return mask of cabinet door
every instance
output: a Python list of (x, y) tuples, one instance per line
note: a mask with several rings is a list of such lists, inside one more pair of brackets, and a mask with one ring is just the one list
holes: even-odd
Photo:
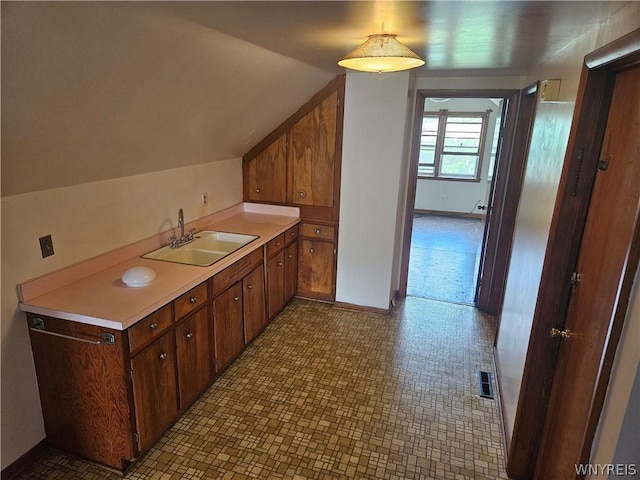
[(284, 304), (284, 286), (285, 270), (284, 266), (285, 260), (285, 253), (283, 249), (280, 252), (269, 259), (268, 264), (268, 272), (267, 276), (268, 290), (269, 318), (272, 318), (280, 311)]
[(286, 133), (273, 143), (244, 166), (245, 173), (244, 178), (244, 193), (245, 200), (252, 201), (260, 201), (282, 203), (286, 202)]
[(174, 332), (170, 331), (158, 340), (144, 349), (131, 359), (131, 368), (133, 372), (133, 386), (136, 424), (139, 437), (139, 451), (145, 450), (171, 423), (177, 414), (178, 410)]
[(284, 256), (285, 263), (284, 286), (284, 301), (285, 305), (295, 294), (297, 289), (298, 265), (298, 241), (296, 240), (285, 249)]
[(208, 311), (206, 307), (199, 310), (176, 327), (176, 344), (180, 408), (183, 408), (192, 402), (196, 397), (208, 384), (212, 378), (211, 371), (211, 354), (208, 315)]
[(337, 103), (338, 91), (333, 93), (296, 123), (290, 130), (290, 143), (288, 151), (289, 183), (289, 202), (298, 205), (310, 205), (328, 207), (332, 207), (334, 203), (334, 181), (336, 154)]
[(335, 265), (334, 252), (335, 247), (333, 242), (319, 241), (303, 239), (301, 244), (301, 248), (299, 257), (300, 263), (300, 270), (298, 280), (298, 290), (301, 295), (308, 295), (317, 298), (329, 300), (333, 299), (334, 294), (335, 276)]
[(236, 282), (233, 286), (214, 299), (214, 330), (216, 365), (216, 370), (220, 371), (241, 351), (244, 345), (243, 325), (242, 292), (242, 287), (241, 282)]
[(266, 324), (267, 320), (264, 274), (264, 267), (261, 265), (245, 277), (242, 282), (243, 288), (244, 329), (244, 333), (245, 343), (249, 343)]

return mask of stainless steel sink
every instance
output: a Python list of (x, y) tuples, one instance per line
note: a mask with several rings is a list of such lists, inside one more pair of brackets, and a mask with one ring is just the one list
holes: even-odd
[(144, 258), (200, 266), (209, 266), (258, 238), (258, 236), (226, 232), (210, 231), (205, 230), (196, 234), (193, 241), (177, 248), (171, 248), (171, 246), (166, 246), (141, 256)]

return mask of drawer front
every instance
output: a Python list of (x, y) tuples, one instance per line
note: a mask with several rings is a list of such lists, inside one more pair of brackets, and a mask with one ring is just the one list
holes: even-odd
[(258, 248), (222, 271), (214, 276), (212, 282), (214, 295), (221, 293), (234, 283), (246, 275), (263, 262), (263, 248)]
[(301, 226), (301, 236), (305, 237), (322, 239), (325, 240), (335, 240), (335, 227), (330, 225), (324, 225), (308, 223), (302, 223)]
[(129, 339), (129, 346), (131, 353), (152, 339), (161, 335), (166, 329), (172, 325), (173, 321), (172, 306), (168, 304), (150, 315), (141, 320), (128, 329)]
[(285, 233), (285, 244), (288, 245), (294, 241), (298, 238), (298, 225), (295, 225), (295, 226), (288, 229)]
[(175, 319), (178, 320), (182, 318), (202, 305), (205, 305), (207, 301), (207, 283), (203, 283), (198, 286), (183, 294), (174, 301), (175, 313)]
[(285, 244), (285, 233), (279, 235), (267, 243), (267, 254), (269, 258), (274, 255), (283, 249)]

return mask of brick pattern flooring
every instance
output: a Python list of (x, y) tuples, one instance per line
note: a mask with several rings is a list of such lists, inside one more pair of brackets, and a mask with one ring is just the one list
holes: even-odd
[[(390, 317), (344, 311), (322, 303), (295, 299), (154, 446), (127, 472), (126, 480), (231, 479), (506, 479), (497, 401), (477, 396), (477, 370), (491, 370), (491, 347), (496, 321), (466, 306), (410, 297), (400, 302)], [(22, 478), (115, 480), (123, 477), (49, 450)]]

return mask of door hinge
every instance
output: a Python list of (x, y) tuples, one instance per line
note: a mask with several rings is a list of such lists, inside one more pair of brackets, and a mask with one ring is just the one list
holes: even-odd
[(134, 441), (136, 444), (137, 446), (139, 443), (139, 436), (138, 432), (134, 432), (133, 438), (134, 436)]
[(577, 285), (582, 281), (583, 277), (581, 273), (577, 272), (573, 272), (570, 280), (572, 285)]
[(130, 376), (129, 374), (131, 380), (135, 379), (134, 378), (134, 373), (133, 369), (130, 369), (129, 372)]

